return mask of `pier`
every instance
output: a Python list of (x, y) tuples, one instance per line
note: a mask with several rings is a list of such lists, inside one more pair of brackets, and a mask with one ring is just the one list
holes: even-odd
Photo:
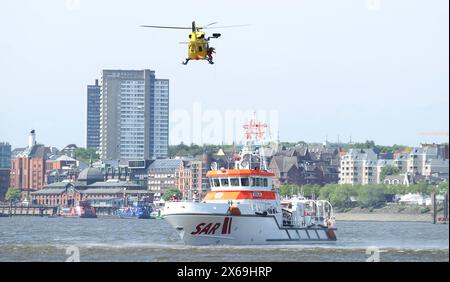
[(53, 216), (57, 215), (58, 207), (56, 206), (16, 206), (4, 205), (0, 205), (0, 217), (23, 216)]
[(443, 209), (443, 216), (439, 218), (438, 208), (438, 204), (436, 198), (436, 193), (432, 193), (431, 197), (432, 205), (432, 220), (433, 224), (448, 224), (449, 222), (449, 203), (448, 192), (444, 194)]

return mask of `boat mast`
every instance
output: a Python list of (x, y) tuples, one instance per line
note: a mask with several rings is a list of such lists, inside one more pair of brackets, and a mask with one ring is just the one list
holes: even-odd
[(236, 167), (246, 169), (252, 169), (251, 163), (253, 155), (259, 159), (259, 167), (261, 170), (268, 171), (263, 148), (265, 133), (265, 129), (268, 127), (267, 124), (256, 121), (256, 113), (253, 119), (250, 120), (249, 123), (244, 125), (246, 140), (245, 138), (245, 143), (240, 155), (240, 160), (236, 163)]

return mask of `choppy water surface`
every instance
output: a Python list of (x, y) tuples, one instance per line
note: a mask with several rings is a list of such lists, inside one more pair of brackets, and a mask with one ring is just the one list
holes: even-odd
[(101, 219), (49, 218), (27, 217), (14, 217), (12, 218), (0, 218), (0, 261), (65, 261), (73, 255), (74, 246), (78, 248), (80, 261), (223, 261), (227, 262), (246, 261), (357, 261), (366, 261), (373, 253), (366, 248), (378, 248), (380, 261), (449, 261), (449, 225), (434, 225), (430, 223), (412, 222), (338, 222), (338, 242), (330, 245), (266, 246), (209, 246), (199, 247), (185, 246), (175, 231), (165, 220)]

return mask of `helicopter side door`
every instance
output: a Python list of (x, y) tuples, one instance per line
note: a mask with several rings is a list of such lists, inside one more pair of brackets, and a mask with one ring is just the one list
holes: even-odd
[(189, 46), (189, 50), (188, 54), (190, 59), (195, 60), (201, 60), (206, 58), (207, 48), (208, 48), (206, 40), (204, 39), (205, 35), (203, 32), (197, 32), (195, 33), (193, 32), (189, 35), (190, 39)]

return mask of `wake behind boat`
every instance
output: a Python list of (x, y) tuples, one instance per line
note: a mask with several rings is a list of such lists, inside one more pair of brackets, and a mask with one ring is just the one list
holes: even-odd
[(234, 169), (219, 169), (213, 163), (212, 170), (207, 173), (211, 185), (211, 189), (201, 203), (193, 202), (167, 202), (164, 209), (164, 217), (177, 231), (186, 244), (193, 245), (229, 244), (235, 245), (272, 244), (294, 244), (336, 242), (336, 228), (332, 205), (327, 201), (301, 199), (297, 198), (281, 201), (279, 194), (272, 186), (273, 173), (268, 171), (263, 153), (261, 143), (266, 125), (252, 120), (249, 125), (243, 126), (246, 130), (246, 142), (239, 156), (235, 158)]

